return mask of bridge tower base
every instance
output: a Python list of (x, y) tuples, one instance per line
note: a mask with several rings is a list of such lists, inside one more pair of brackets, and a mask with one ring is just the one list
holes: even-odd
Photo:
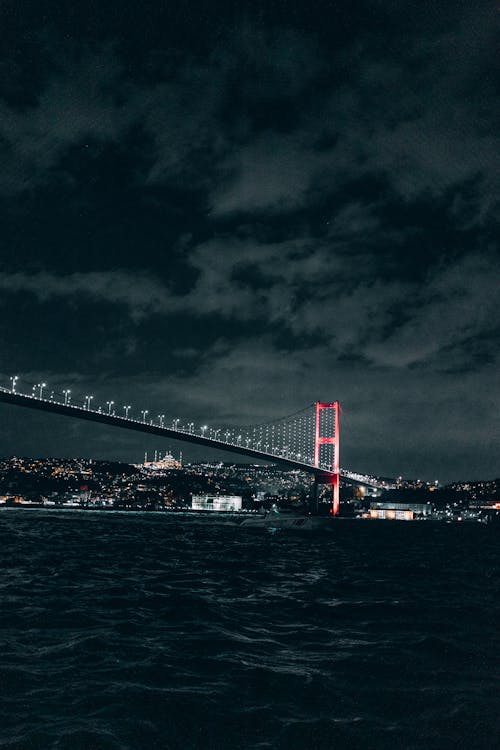
[(338, 515), (339, 511), (339, 474), (319, 474), (315, 476), (312, 492), (311, 512), (317, 514), (319, 511), (319, 501), (320, 485), (326, 485), (331, 487), (332, 495), (332, 505), (330, 511), (331, 515)]

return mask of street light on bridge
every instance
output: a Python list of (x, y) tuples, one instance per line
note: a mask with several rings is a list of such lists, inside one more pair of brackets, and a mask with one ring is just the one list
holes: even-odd
[(14, 393), (16, 392), (16, 383), (18, 379), (19, 379), (17, 375), (16, 376), (12, 376), (10, 377), (11, 385), (11, 392)]
[(39, 391), (39, 397), (41, 401), (43, 397), (43, 390), (46, 386), (46, 383), (40, 383), (39, 385), (38, 383)]
[(108, 407), (108, 415), (112, 414), (111, 413), (111, 408), (114, 404), (114, 401), (107, 401), (106, 403)]
[(205, 425), (201, 427), (201, 434), (203, 438), (205, 434), (206, 429), (207, 431), (207, 426)]
[(146, 420), (146, 415), (150, 412), (147, 410), (141, 410), (143, 424)]
[(91, 400), (95, 397), (92, 395), (86, 395), (85, 398), (85, 407), (87, 410), (88, 411), (90, 410), (90, 406)]
[(129, 412), (131, 407), (130, 405), (124, 405), (123, 408), (125, 412), (125, 418), (128, 419)]
[(65, 389), (67, 390), (63, 390), (64, 398), (64, 405), (67, 406), (70, 398), (71, 389)]

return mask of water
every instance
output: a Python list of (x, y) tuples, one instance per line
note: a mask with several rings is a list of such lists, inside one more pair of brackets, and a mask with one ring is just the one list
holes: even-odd
[(0, 746), (1, 750), (97, 750), (157, 748), (162, 750), (275, 748), (281, 750), (359, 748), (491, 749), (499, 746), (498, 700), (500, 604), (498, 530), (484, 525), (378, 522), (338, 522), (333, 534), (249, 531), (155, 514), (139, 514), (6, 510), (0, 512)]

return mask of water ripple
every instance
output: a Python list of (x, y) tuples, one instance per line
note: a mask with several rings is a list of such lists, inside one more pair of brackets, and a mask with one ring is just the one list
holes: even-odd
[(0, 750), (161, 750), (343, 749), (384, 750), (389, 747), (426, 750), (491, 749), (500, 741), (497, 709), (500, 660), (497, 645), (500, 608), (498, 539), (490, 527), (343, 523), (330, 535), (247, 534), (225, 525), (195, 523), (156, 514), (74, 513), (14, 510), (0, 512), (0, 666)]

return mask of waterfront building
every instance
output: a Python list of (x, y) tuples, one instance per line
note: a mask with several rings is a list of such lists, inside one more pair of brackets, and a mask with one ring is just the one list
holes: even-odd
[(369, 512), (369, 516), (371, 519), (386, 520), (399, 520), (410, 521), (414, 519), (414, 514), (413, 510), (407, 509), (396, 509), (392, 508), (384, 509), (371, 508)]
[(233, 511), (239, 511), (242, 507), (242, 496), (230, 495), (192, 495), (192, 510), (201, 510), (222, 512)]
[(380, 501), (370, 503), (370, 509), (381, 510), (394, 510), (398, 511), (411, 510), (416, 515), (424, 516), (431, 515), (432, 511), (432, 505), (429, 503), (396, 502), (388, 501), (384, 502)]

